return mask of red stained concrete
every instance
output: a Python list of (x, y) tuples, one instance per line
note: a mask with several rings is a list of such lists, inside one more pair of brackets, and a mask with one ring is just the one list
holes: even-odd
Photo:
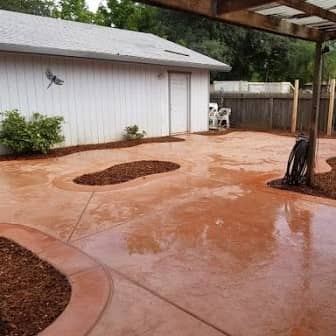
[[(130, 148), (79, 153), (51, 160), (0, 163), (0, 222), (21, 223), (53, 235), (91, 255), (108, 269), (113, 280), (113, 296), (102, 317), (90, 334), (94, 336), (163, 335), (237, 335), (260, 336), (274, 335), (285, 336), (335, 336), (336, 325), (336, 201), (301, 195), (267, 188), (265, 181), (283, 174), (294, 139), (264, 133), (238, 132), (218, 137), (186, 136), (186, 142), (176, 143), (148, 144)], [(114, 164), (141, 159), (169, 160), (181, 164), (181, 169), (170, 173), (151, 176), (120, 185), (102, 188), (77, 186), (71, 182), (72, 178), (83, 173), (104, 169)], [(317, 169), (322, 173), (330, 168), (324, 160), (336, 155), (336, 140), (320, 139)], [(70, 253), (67, 267), (76, 271), (77, 264), (72, 262)], [(57, 257), (57, 248), (48, 252)]]

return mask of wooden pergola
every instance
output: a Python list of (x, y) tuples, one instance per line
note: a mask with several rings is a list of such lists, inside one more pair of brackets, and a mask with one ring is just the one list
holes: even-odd
[(327, 41), (336, 39), (336, 0), (283, 0), (279, 1), (261, 0), (138, 0), (136, 1), (153, 5), (200, 15), (219, 21), (226, 23), (283, 35), (302, 39), (315, 42), (316, 46), (315, 57), (313, 88), (312, 110), (310, 128), (310, 145), (308, 157), (308, 184), (312, 183), (314, 176), (316, 149), (316, 141), (318, 129), (321, 77), (321, 70), (323, 47), (323, 43)]

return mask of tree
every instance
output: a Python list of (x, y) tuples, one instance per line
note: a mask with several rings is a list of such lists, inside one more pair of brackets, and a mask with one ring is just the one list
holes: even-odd
[(123, 0), (119, 2), (118, 0), (107, 0), (106, 6), (102, 5), (98, 8), (97, 15), (97, 19), (98, 23), (103, 25), (108, 26), (114, 27), (122, 29), (137, 30), (136, 19), (136, 9), (135, 5), (132, 1), (128, 0)]
[(130, 0), (107, 0), (106, 6), (102, 5), (99, 7), (96, 16), (95, 22), (102, 25), (131, 30), (147, 32), (151, 32), (155, 30), (155, 26), (158, 24), (155, 18), (156, 14), (156, 9), (152, 7), (135, 3)]
[(301, 84), (307, 83), (312, 81), (313, 77), (314, 59), (314, 43), (298, 40), (291, 45), (290, 52), (290, 62), (288, 72), (287, 71), (288, 81), (292, 82), (296, 79), (300, 80)]
[(44, 16), (53, 16), (55, 9), (55, 3), (51, 0), (0, 0), (0, 9), (20, 12)]
[(336, 51), (331, 42), (331, 49), (328, 53), (324, 54), (323, 58), (322, 77), (323, 81), (328, 81), (331, 79), (336, 78)]
[(57, 17), (67, 20), (82, 22), (86, 23), (90, 23), (94, 22), (94, 13), (90, 12), (86, 4), (86, 0), (60, 0), (57, 12)]

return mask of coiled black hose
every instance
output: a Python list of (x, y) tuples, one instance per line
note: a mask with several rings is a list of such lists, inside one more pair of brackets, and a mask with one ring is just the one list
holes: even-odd
[(306, 178), (307, 166), (307, 161), (309, 145), (309, 137), (308, 137), (301, 134), (297, 136), (296, 142), (290, 154), (287, 166), (286, 176), (283, 179), (283, 184), (294, 185), (298, 185), (304, 183)]

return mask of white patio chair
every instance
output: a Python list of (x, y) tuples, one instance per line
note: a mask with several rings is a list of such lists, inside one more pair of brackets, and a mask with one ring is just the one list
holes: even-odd
[(216, 103), (209, 103), (209, 129), (218, 128), (218, 121), (217, 117), (218, 113), (218, 104)]
[(219, 108), (217, 103), (209, 103), (209, 112), (218, 112), (218, 108)]
[(221, 108), (218, 112), (216, 118), (217, 118), (218, 124), (219, 127), (223, 127), (230, 128), (230, 124), (231, 108)]

